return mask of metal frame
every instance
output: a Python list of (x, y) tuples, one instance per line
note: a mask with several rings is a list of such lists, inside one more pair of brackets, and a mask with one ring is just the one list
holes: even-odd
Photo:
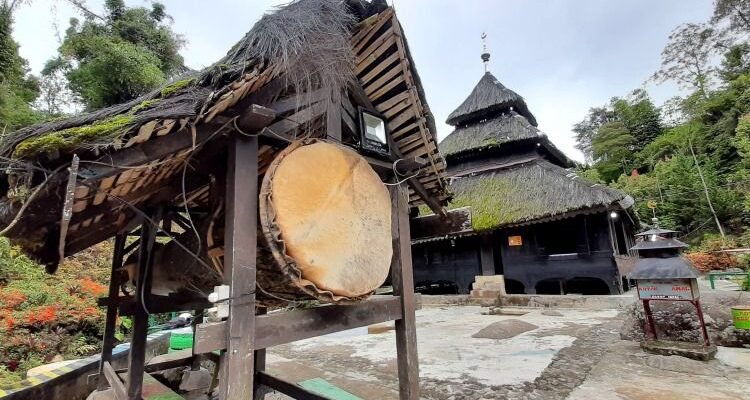
[[(226, 179), (225, 284), (230, 286), (229, 318), (224, 322), (197, 324), (193, 355), (220, 350), (219, 399), (226, 400), (260, 398), (267, 387), (300, 399), (319, 399), (323, 398), (285, 380), (265, 374), (265, 348), (303, 339), (395, 319), (399, 389), (399, 399), (419, 399), (419, 376), (415, 322), (416, 301), (414, 293), (407, 192), (399, 186), (391, 186), (393, 256), (391, 268), (391, 278), (394, 290), (393, 296), (380, 296), (352, 305), (332, 305), (265, 315), (264, 309), (255, 305), (258, 204), (258, 181), (246, 177), (257, 176), (258, 160), (258, 137), (235, 136), (229, 144), (229, 160)], [(144, 374), (147, 317), (143, 302), (150, 303), (152, 296), (136, 296), (133, 309), (134, 329), (124, 388), (117, 375), (111, 373), (110, 359), (114, 340), (115, 318), (119, 305), (117, 279), (112, 279), (107, 303), (107, 318), (100, 371), (99, 389), (106, 387), (105, 379), (114, 388), (117, 399), (141, 399)], [(156, 227), (146, 220), (140, 230), (138, 291), (150, 292), (151, 249), (156, 237)], [(116, 240), (113, 261), (113, 277), (121, 266), (125, 248), (125, 235), (119, 235)], [(157, 223), (162, 220), (161, 210), (154, 210), (148, 215)]]

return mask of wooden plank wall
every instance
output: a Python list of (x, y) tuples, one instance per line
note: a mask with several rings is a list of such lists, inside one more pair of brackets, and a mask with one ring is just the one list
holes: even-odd
[[(439, 153), (434, 132), (430, 132), (426, 119), (428, 111), (420, 99), (415, 78), (415, 73), (409, 59), (408, 52), (402, 30), (393, 10), (389, 9), (364, 22), (359, 31), (354, 34), (352, 43), (356, 59), (355, 71), (366, 94), (377, 110), (387, 118), (389, 130), (395, 143), (404, 157), (425, 157), (429, 162), (430, 173), (421, 174), (417, 178), (435, 199), (441, 200), (445, 198), (444, 191), (445, 161)], [(420, 199), (414, 191), (410, 191), (410, 205), (421, 203)]]

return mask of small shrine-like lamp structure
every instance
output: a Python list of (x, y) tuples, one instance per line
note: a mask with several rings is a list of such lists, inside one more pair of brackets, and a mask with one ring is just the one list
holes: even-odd
[(702, 343), (703, 347), (709, 347), (710, 343), (701, 307), (697, 279), (701, 274), (681, 252), (689, 246), (675, 238), (676, 231), (661, 229), (657, 227), (637, 234), (637, 244), (631, 248), (639, 253), (639, 258), (633, 271), (629, 274), (629, 278), (636, 281), (638, 296), (642, 302), (646, 318), (646, 332), (647, 340), (657, 341), (657, 333), (650, 305), (650, 301), (684, 301), (689, 302), (695, 306), (703, 339)]

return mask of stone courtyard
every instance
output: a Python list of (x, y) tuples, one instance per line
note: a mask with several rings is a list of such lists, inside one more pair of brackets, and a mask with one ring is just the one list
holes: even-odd
[[(426, 399), (568, 399), (572, 400), (721, 399), (750, 399), (747, 383), (750, 378), (750, 349), (720, 347), (716, 360), (701, 362), (675, 356), (660, 356), (643, 353), (638, 342), (621, 340), (619, 334), (624, 318), (622, 309), (560, 309), (556, 310), (528, 309), (515, 313), (524, 315), (490, 315), (489, 308), (472, 305), (427, 305), (417, 312), (417, 330), (422, 397)], [(393, 399), (398, 398), (394, 332), (390, 325), (377, 325), (272, 348), (268, 353), (269, 372), (296, 383), (319, 378), (357, 397), (365, 399)], [(272, 394), (267, 398), (284, 399), (282, 395)]]

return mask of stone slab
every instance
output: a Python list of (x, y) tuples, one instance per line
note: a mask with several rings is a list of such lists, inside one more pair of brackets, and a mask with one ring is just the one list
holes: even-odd
[(670, 341), (658, 340), (646, 340), (641, 342), (641, 348), (646, 352), (653, 354), (663, 355), (667, 356), (674, 355), (690, 358), (695, 360), (706, 361), (713, 359), (718, 351), (716, 345), (703, 346), (702, 344)]

